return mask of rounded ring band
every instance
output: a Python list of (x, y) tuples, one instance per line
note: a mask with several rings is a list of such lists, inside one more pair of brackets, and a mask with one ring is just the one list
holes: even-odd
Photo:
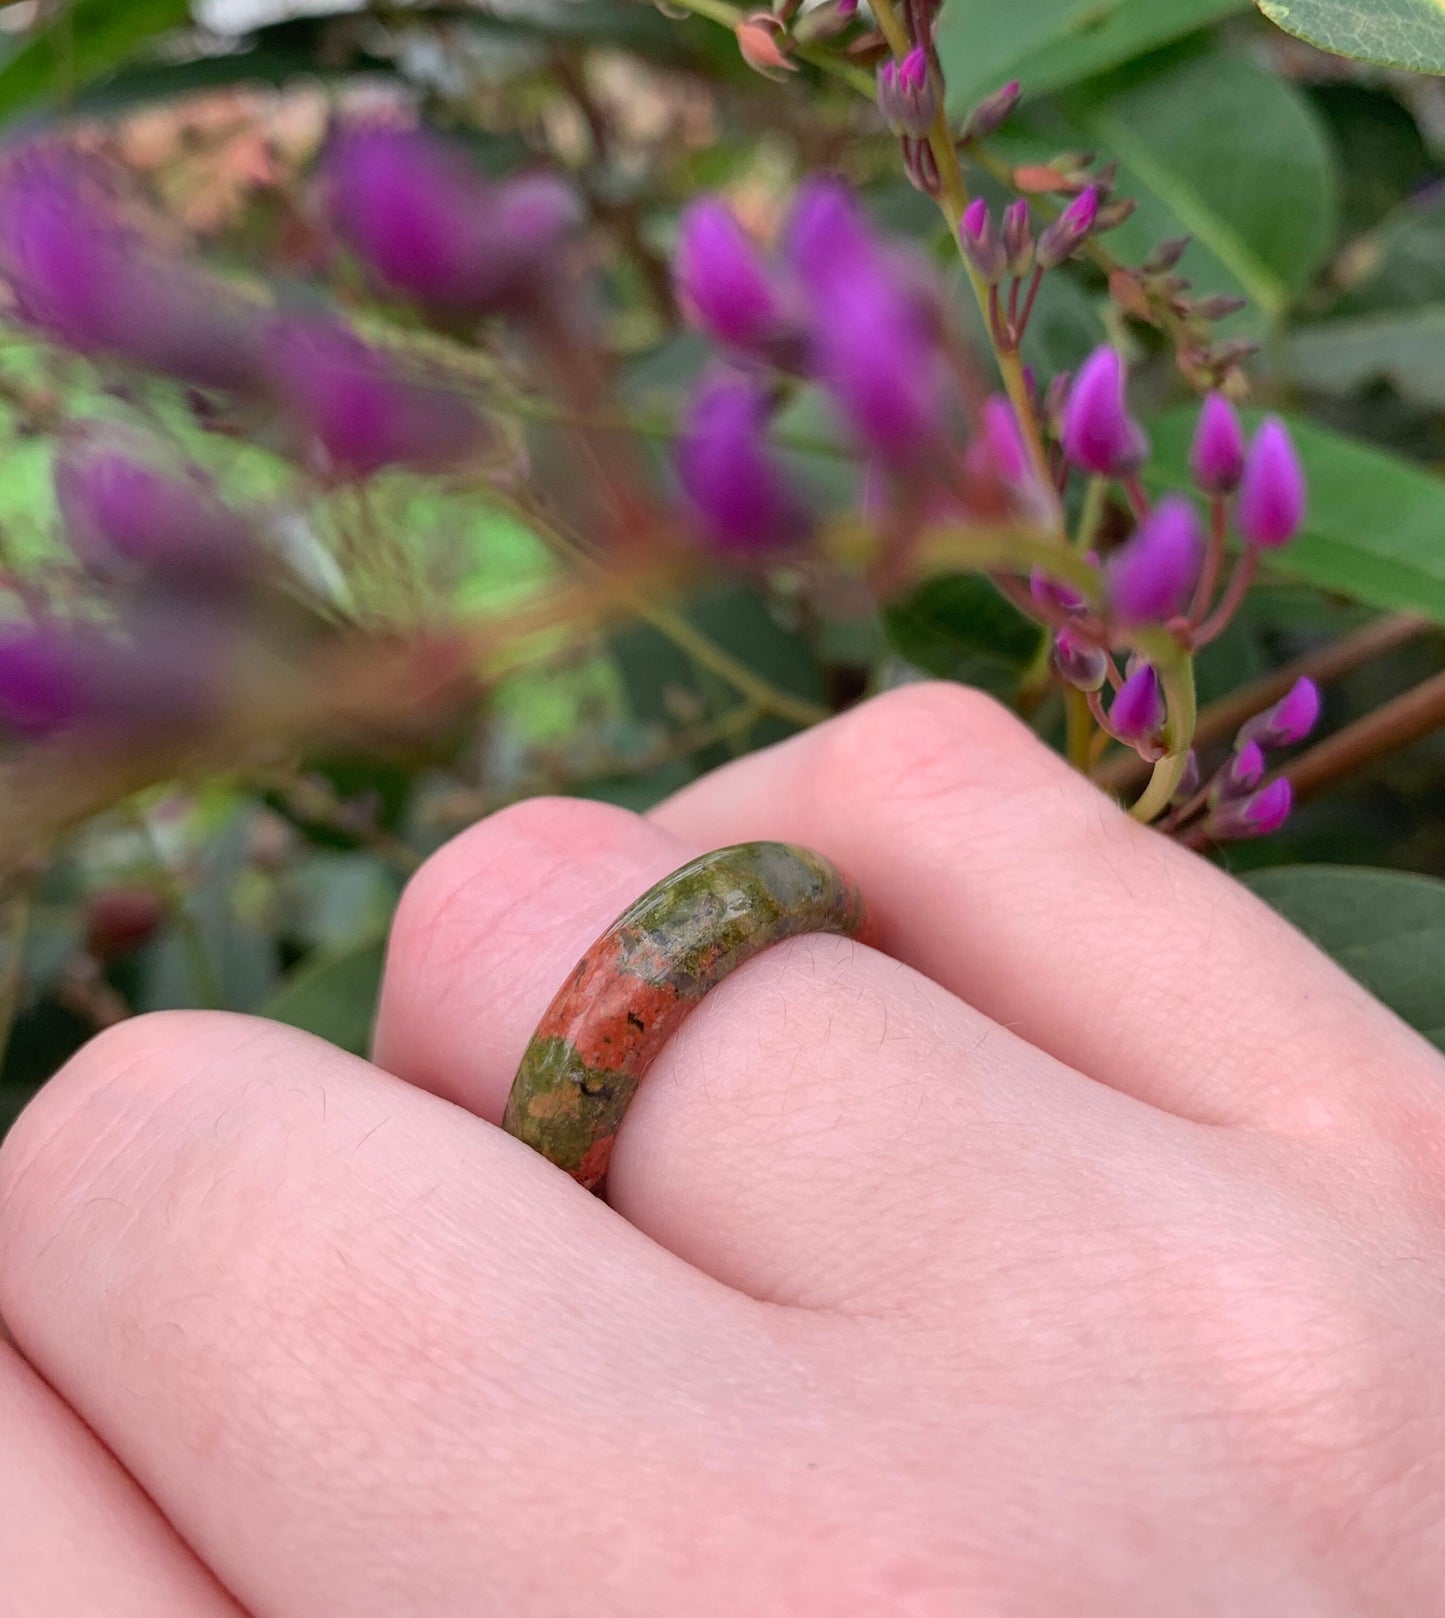
[(527, 1048), (509, 1093), (502, 1126), (591, 1189), (605, 1177), (616, 1134), (636, 1088), (659, 1051), (702, 997), (732, 971), (778, 941), (815, 931), (857, 937), (865, 918), (860, 893), (823, 856), (791, 844), (752, 841), (704, 854), (663, 879), (628, 908), (583, 956), (545, 1013)]

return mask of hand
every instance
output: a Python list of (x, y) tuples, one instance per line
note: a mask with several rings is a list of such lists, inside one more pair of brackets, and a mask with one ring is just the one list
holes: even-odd
[[(0, 1501), (0, 1557), (16, 1618), (208, 1618), (242, 1608), (267, 1618), (757, 1614), (767, 1618), (1409, 1615), (1445, 1614), (1445, 1062), (1228, 877), (1127, 819), (992, 704), (955, 688), (917, 686), (720, 771), (645, 819), (589, 802), (534, 801), (493, 816), (434, 856), (406, 893), (393, 934), (373, 1067), (292, 1030), (238, 1017), (177, 1013), (124, 1023), (82, 1051), (23, 1117), (0, 1159), (0, 1307), (17, 1344), (0, 1377), (9, 1500)], [(605, 1205), (493, 1126), (531, 1028), (576, 957), (624, 905), (698, 849), (757, 836), (790, 838), (826, 852), (864, 887), (887, 954), (827, 936), (772, 949), (709, 995), (646, 1078), (619, 1138)]]

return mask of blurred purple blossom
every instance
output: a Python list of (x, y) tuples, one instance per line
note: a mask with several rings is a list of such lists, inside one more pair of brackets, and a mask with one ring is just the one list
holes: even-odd
[(536, 174), (493, 182), (460, 147), (427, 132), (372, 123), (343, 126), (332, 138), (324, 163), (330, 214), (336, 230), (383, 284), (435, 309), (477, 316), (507, 305), (525, 304), (535, 296), (558, 249), (581, 221), (580, 205), (573, 189), (554, 175)]
[(1191, 450), (1190, 465), (1196, 484), (1211, 496), (1220, 497), (1233, 493), (1238, 486), (1244, 467), (1245, 445), (1243, 431), (1234, 407), (1224, 395), (1212, 391), (1204, 400)]
[(811, 527), (810, 513), (767, 443), (768, 402), (764, 391), (742, 377), (722, 375), (706, 379), (692, 400), (677, 446), (677, 472), (707, 541), (721, 553), (746, 556), (778, 549), (804, 540)]
[(1094, 350), (1072, 381), (1062, 412), (1062, 436), (1065, 453), (1076, 466), (1097, 476), (1117, 477), (1136, 471), (1148, 454), (1148, 442), (1142, 430), (1129, 414), (1125, 398), (1125, 371), (1120, 357), (1111, 347), (1102, 346)]
[(1303, 522), (1306, 505), (1306, 487), (1304, 473), (1288, 429), (1278, 417), (1267, 417), (1259, 426), (1247, 452), (1235, 509), (1235, 525), (1246, 543), (1257, 548), (1277, 548), (1289, 543)]
[(61, 344), (86, 354), (109, 355), (202, 386), (247, 391), (259, 383), (262, 312), (220, 282), (157, 251), (134, 225), (122, 220), (104, 170), (52, 145), (12, 151), (0, 169), (0, 268), (10, 285), (15, 317)]
[(406, 373), (388, 354), (367, 344), (347, 328), (327, 317), (296, 315), (277, 320), (270, 333), (269, 356), (273, 384), (290, 417), (308, 441), (320, 471), (342, 478), (364, 478), (386, 466), (404, 466), (417, 470), (438, 470), (453, 466), (478, 449), (485, 435), (480, 417), (457, 392)]
[(1196, 516), (1187, 499), (1174, 495), (1166, 496), (1130, 539), (1108, 558), (1105, 569), (1110, 612), (1115, 622), (1125, 626), (1162, 622), (1182, 610), (1197, 580), (1203, 556), (1203, 541)]

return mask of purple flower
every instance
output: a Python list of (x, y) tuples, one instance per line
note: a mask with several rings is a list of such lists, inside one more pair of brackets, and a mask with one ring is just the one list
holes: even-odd
[(457, 464), (478, 448), (483, 436), (481, 420), (456, 392), (406, 376), (385, 352), (372, 348), (339, 323), (316, 317), (290, 317), (277, 321), (271, 334), (270, 355), (274, 384), (294, 423), (309, 441), (321, 469), (337, 478), (363, 478), (390, 464), (431, 471)]
[(1043, 610), (1071, 614), (1082, 611), (1085, 605), (1084, 597), (1070, 586), (1050, 578), (1036, 567), (1030, 574), (1030, 596)]
[(1205, 398), (1191, 450), (1190, 467), (1197, 485), (1210, 496), (1221, 497), (1231, 494), (1238, 487), (1244, 468), (1244, 436), (1235, 407), (1221, 394), (1213, 391)]
[(1063, 408), (1062, 435), (1065, 453), (1076, 466), (1095, 475), (1114, 477), (1134, 472), (1148, 455), (1148, 442), (1141, 428), (1130, 418), (1125, 401), (1125, 372), (1118, 354), (1108, 346), (1100, 346), (1089, 356), (1075, 377)]
[(1013, 79), (978, 102), (965, 118), (961, 138), (964, 142), (986, 139), (1004, 123), (1017, 106), (1021, 97), (1021, 84)]
[(86, 354), (107, 354), (203, 386), (249, 391), (259, 383), (261, 312), (209, 277), (151, 249), (135, 230), (121, 222), (100, 170), (57, 148), (34, 148), (13, 153), (0, 173), (0, 266), (10, 285), (15, 317), (67, 347)]
[(894, 133), (921, 139), (929, 133), (938, 109), (938, 96), (929, 65), (927, 51), (916, 45), (901, 61), (888, 60), (879, 67), (877, 77), (877, 101), (885, 122)]
[(1248, 741), (1233, 754), (1218, 776), (1218, 786), (1221, 796), (1233, 798), (1245, 795), (1257, 788), (1264, 777), (1267, 767), (1264, 752), (1256, 741)]
[(1110, 728), (1120, 740), (1132, 745), (1151, 742), (1165, 721), (1167, 709), (1157, 675), (1151, 664), (1140, 662), (1128, 675), (1115, 697), (1109, 711)]
[(0, 626), (0, 726), (17, 734), (39, 739), (65, 729), (84, 716), (87, 705), (83, 649), (75, 643), (74, 632), (59, 626), (44, 627), (14, 623)]
[(1021, 197), (1007, 206), (1003, 214), (1002, 239), (1009, 273), (1017, 278), (1028, 274), (1034, 264), (1034, 245), (1031, 227), (1030, 207), (1027, 198)]
[(102, 574), (126, 565), (189, 584), (229, 584), (243, 577), (256, 551), (246, 523), (221, 502), (209, 480), (195, 469), (168, 472), (138, 452), (141, 446), (105, 429), (71, 435), (55, 458), (53, 475), (57, 500), (69, 542), (79, 558)]
[(881, 252), (847, 186), (835, 178), (823, 176), (810, 179), (797, 190), (784, 234), (784, 256), (790, 268), (807, 287), (825, 286), (850, 275), (858, 264), (870, 262)]
[(959, 227), (959, 238), (965, 254), (982, 280), (990, 285), (999, 281), (1007, 267), (1007, 250), (996, 228), (986, 203), (983, 198), (975, 198), (966, 208)]
[(1107, 656), (1103, 648), (1095, 642), (1085, 639), (1073, 628), (1066, 626), (1055, 635), (1053, 647), (1053, 663), (1060, 676), (1070, 685), (1084, 691), (1097, 691), (1103, 686), (1107, 673)]
[(1318, 722), (1322, 704), (1319, 688), (1310, 677), (1301, 677), (1277, 703), (1248, 721), (1240, 730), (1237, 746), (1256, 740), (1262, 747), (1271, 749), (1296, 745), (1310, 735)]
[(762, 259), (745, 236), (729, 207), (720, 198), (704, 197), (693, 202), (681, 215), (673, 270), (680, 300), (694, 322), (717, 340), (744, 348), (761, 346), (777, 333), (784, 320), (783, 300)]
[(559, 245), (580, 221), (579, 203), (571, 187), (549, 175), (523, 176), (497, 185), (486, 177), (458, 147), (421, 131), (364, 123), (340, 130), (329, 145), (324, 167), (330, 216), (338, 233), (384, 284), (430, 307), (477, 315), (533, 296)]
[(1128, 626), (1165, 621), (1182, 610), (1198, 577), (1204, 547), (1195, 513), (1187, 501), (1179, 496), (1166, 496), (1132, 536), (1106, 563), (1107, 595), (1112, 618), (1120, 625)]
[(1204, 830), (1215, 841), (1236, 840), (1267, 835), (1279, 829), (1286, 821), (1293, 807), (1293, 794), (1289, 781), (1283, 777), (1278, 777), (1262, 789), (1245, 798), (1221, 800), (1206, 820)]
[(1037, 263), (1045, 269), (1054, 268), (1070, 256), (1083, 242), (1095, 225), (1099, 208), (1099, 189), (1092, 185), (1085, 188), (1065, 209), (1062, 214), (1040, 233), (1035, 255)]
[(214, 708), (225, 667), (225, 653), (236, 626), (205, 603), (188, 601), (181, 611), (172, 602), (138, 611), (112, 629), (62, 622), (13, 624), (0, 628), (0, 727), (38, 741), (76, 728), (109, 725), (148, 728), (194, 724)]
[(1257, 548), (1277, 548), (1288, 543), (1299, 529), (1306, 509), (1306, 489), (1304, 473), (1286, 425), (1276, 417), (1267, 417), (1259, 426), (1247, 452), (1235, 510), (1235, 525), (1246, 543)]
[(720, 376), (704, 382), (691, 403), (677, 447), (678, 475), (708, 542), (721, 552), (737, 555), (769, 551), (801, 542), (812, 528), (810, 514), (766, 442), (768, 401), (761, 389), (739, 377)]

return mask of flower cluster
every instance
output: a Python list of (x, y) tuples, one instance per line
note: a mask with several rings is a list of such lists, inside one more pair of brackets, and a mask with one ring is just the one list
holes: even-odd
[[(432, 473), (462, 466), (490, 440), (486, 420), (454, 383), (427, 364), (368, 341), (326, 307), (248, 294), (182, 259), (133, 205), (111, 170), (60, 142), (39, 141), (13, 150), (0, 163), (0, 264), (15, 321), (102, 366), (152, 373), (184, 386), (204, 426), (221, 400), (326, 486), (360, 482), (389, 467)], [(29, 603), (29, 615), (0, 625), (0, 728), (34, 739), (98, 724), (153, 727), (195, 724), (216, 709), (231, 675), (271, 634), (254, 611), (278, 570), (261, 517), (229, 508), (207, 476), (155, 437), (92, 421), (69, 427), (54, 458), (55, 493), (65, 539), (78, 568), (78, 588), (58, 604)], [(376, 284), (450, 326), (502, 312), (529, 319), (562, 294), (564, 246), (581, 217), (571, 187), (544, 173), (493, 183), (454, 147), (415, 130), (357, 124), (339, 129), (322, 156), (320, 180), (336, 241), (352, 251)]]
[[(1249, 439), (1231, 402), (1214, 392), (1203, 403), (1189, 465), (1205, 509), (1183, 491), (1152, 501), (1143, 482), (1152, 446), (1129, 406), (1125, 365), (1113, 347), (1097, 348), (1074, 376), (1055, 378), (1042, 398), (1030, 382), (1028, 404), (1040, 449), (1031, 455), (1013, 401), (975, 396), (927, 274), (878, 238), (843, 185), (823, 178), (801, 188), (771, 255), (753, 243), (722, 199), (701, 198), (681, 218), (675, 263), (679, 301), (728, 363), (704, 378), (683, 423), (676, 465), (698, 531), (718, 551), (755, 555), (802, 543), (813, 528), (807, 503), (767, 441), (770, 410), (802, 381), (821, 386), (883, 484), (884, 502), (873, 509), (896, 548), (941, 514), (964, 528), (1001, 524), (1044, 542), (1027, 569), (989, 568), (1001, 589), (1050, 633), (1057, 678), (1082, 694), (1103, 733), (1152, 761), (1185, 756), (1170, 698), (1170, 673), (1218, 636), (1237, 612), (1264, 553), (1289, 543), (1303, 523), (1304, 475), (1284, 423), (1267, 417)], [(1088, 185), (1036, 239), (1024, 198), (1010, 207), (998, 229), (983, 202), (971, 203), (959, 228), (964, 251), (985, 286), (1015, 278), (1006, 307), (994, 305), (1013, 342), (1031, 304), (1018, 308), (1018, 290), (1078, 248), (1098, 225), (1100, 189)], [(1272, 826), (1288, 807), (1288, 786), (1266, 780), (1251, 755), (1207, 789), (1211, 836), (1239, 836)], [(900, 128), (923, 124), (911, 98), (927, 95), (927, 68), (909, 56), (882, 76), (879, 93)], [(1075, 534), (1064, 527), (1075, 477), (1085, 483)], [(1238, 556), (1222, 589), (1231, 534)], [(1062, 557), (1056, 572), (1045, 559), (1052, 548)]]
[(45, 612), (0, 627), (0, 726), (14, 734), (39, 739), (76, 729), (106, 726), (151, 730), (196, 725), (211, 711), (249, 634), (249, 597), (262, 582), (268, 561), (256, 525), (224, 502), (204, 472), (175, 459), (160, 441), (96, 421), (73, 427), (56, 451), (53, 476), (64, 538), (95, 594), (76, 593), (68, 612)]

